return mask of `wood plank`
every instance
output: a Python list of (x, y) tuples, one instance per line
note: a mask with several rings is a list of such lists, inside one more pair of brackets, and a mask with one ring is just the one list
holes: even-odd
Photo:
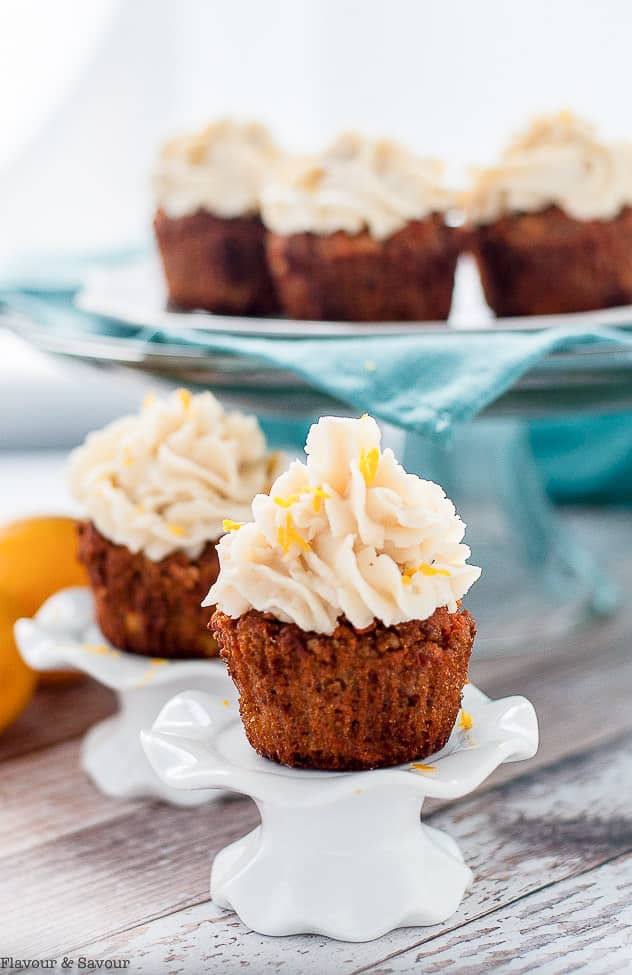
[[(22, 857), (3, 859), (0, 868), (13, 902), (2, 909), (15, 950), (52, 954), (81, 949), (87, 955), (131, 958), (133, 972), (154, 972), (158, 961), (165, 971), (198, 972), (203, 961), (229, 973), (254, 965), (256, 971), (281, 969), (308, 973), (349, 972), (382, 962), (386, 956), (410, 949), (496, 911), (532, 893), (586, 871), (632, 850), (629, 810), (632, 799), (632, 761), (626, 735), (618, 743), (569, 760), (460, 803), (432, 817), (433, 825), (447, 830), (458, 842), (477, 879), (456, 915), (446, 925), (396, 931), (378, 941), (354, 946), (318, 937), (266, 938), (249, 931), (233, 916), (221, 917), (209, 903), (171, 913), (204, 898), (208, 876), (208, 849), (216, 850), (255, 821), (253, 808), (236, 801), (233, 824), (216, 810), (190, 812), (182, 813), (155, 807), (138, 815), (134, 821), (120, 821), (38, 849), (30, 864)], [(56, 920), (42, 919), (41, 914), (47, 905), (55, 904)], [(150, 923), (160, 912), (173, 915)]]
[(111, 691), (86, 677), (77, 684), (45, 687), (39, 687), (26, 709), (11, 726), (0, 735), (0, 762), (79, 736), (96, 722), (106, 717), (115, 710), (115, 698)]
[[(57, 736), (73, 736), (111, 707), (113, 698), (91, 680), (73, 687), (49, 689), (36, 699), (37, 708), (28, 720), (35, 724), (34, 740), (42, 747), (41, 758), (22, 756), (11, 761), (8, 757), (26, 743), (24, 728), (9, 732), (0, 741), (5, 750), (5, 761), (0, 766), (0, 794), (5, 796), (0, 813), (0, 842), (5, 850), (53, 839), (59, 834), (81, 829), (92, 823), (121, 815), (120, 805), (99, 796), (78, 769), (78, 742), (68, 748), (44, 745)], [(588, 640), (591, 650), (577, 659), (567, 654), (544, 656), (532, 673), (516, 678), (514, 670), (505, 675), (505, 665), (485, 669), (489, 679), (480, 683), (496, 696), (524, 691), (535, 704), (540, 718), (542, 740), (539, 753), (529, 767), (542, 767), (560, 758), (632, 730), (632, 660), (627, 641), (618, 637), (610, 647), (602, 647), (598, 658), (593, 651), (594, 641)], [(482, 788), (487, 788), (525, 774), (525, 764), (517, 763), (500, 768)], [(55, 809), (48, 819), (48, 832), (36, 826), (42, 821), (41, 804)], [(474, 666), (473, 675), (476, 680), (478, 672)]]
[(0, 763), (0, 831), (2, 856), (25, 851), (41, 843), (47, 843), (81, 829), (128, 815), (138, 808), (138, 803), (120, 801), (103, 796), (79, 768), (80, 743), (75, 739), (52, 747), (40, 750), (12, 761)]
[(415, 949), (359, 971), (380, 975), (418, 975), (458, 970), (459, 975), (484, 975), (488, 973), (526, 975), (537, 971), (552, 975), (565, 975), (585, 972), (591, 975), (610, 975), (632, 971), (632, 856), (626, 855), (588, 872), (551, 886), (450, 933), (428, 942), (419, 950)]
[(248, 799), (229, 799), (195, 810), (176, 809), (159, 803), (140, 803), (131, 813), (72, 833), (1, 859), (0, 914), (2, 921), (2, 955), (52, 956), (87, 939), (208, 899), (209, 864), (216, 851), (254, 826), (258, 818), (254, 804)]

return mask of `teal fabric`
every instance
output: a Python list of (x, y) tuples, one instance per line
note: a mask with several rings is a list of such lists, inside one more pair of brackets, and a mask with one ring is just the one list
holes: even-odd
[[(83, 314), (73, 307), (73, 295), (88, 267), (104, 262), (102, 254), (77, 261), (63, 256), (53, 261), (37, 257), (5, 271), (0, 278), (0, 300), (7, 308), (23, 314), (56, 331), (128, 336), (157, 343), (175, 342), (233, 355), (248, 355), (295, 373), (314, 387), (349, 405), (356, 411), (368, 411), (380, 419), (427, 437), (446, 442), (456, 427), (474, 417), (549, 353), (599, 342), (615, 344), (632, 356), (632, 332), (605, 328), (567, 328), (525, 333), (430, 335), (312, 339), (268, 339), (184, 330), (134, 329), (111, 320)], [(532, 424), (532, 441), (552, 494), (565, 500), (584, 498), (628, 500), (632, 491), (632, 423), (628, 415)], [(266, 423), (275, 440), (300, 442), (309, 417), (299, 417), (295, 414)], [(108, 256), (109, 263), (139, 254), (138, 247)]]
[(615, 504), (632, 506), (632, 413), (587, 418), (532, 422), (529, 426), (530, 441), (548, 493), (554, 500), (569, 503)]
[(234, 355), (248, 355), (295, 373), (311, 385), (358, 410), (370, 412), (378, 418), (426, 436), (445, 438), (454, 426), (469, 420), (514, 384), (529, 369), (552, 352), (595, 343), (606, 343), (624, 347), (632, 357), (632, 332), (605, 328), (560, 328), (538, 332), (485, 334), (415, 335), (313, 339), (273, 339), (204, 333), (194, 330), (156, 330), (141, 328), (134, 330), (110, 320), (82, 314), (72, 307), (72, 292), (35, 291), (29, 281), (29, 288), (0, 289), (0, 298), (9, 307), (63, 332), (88, 330), (102, 334), (127, 335), (156, 343), (174, 342)]

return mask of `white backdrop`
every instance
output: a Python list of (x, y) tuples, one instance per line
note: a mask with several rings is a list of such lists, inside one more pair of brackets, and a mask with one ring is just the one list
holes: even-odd
[(292, 149), (317, 145), (342, 126), (389, 133), (461, 164), (490, 157), (504, 138), (534, 112), (568, 105), (603, 123), (608, 132), (632, 136), (629, 95), (632, 85), (632, 4), (627, 0), (332, 0), (89, 0), (3, 0), (0, 10), (0, 261), (23, 252), (95, 248), (137, 239), (146, 229), (150, 204), (146, 180), (157, 143), (174, 128), (203, 123), (207, 118), (226, 113), (263, 117)]

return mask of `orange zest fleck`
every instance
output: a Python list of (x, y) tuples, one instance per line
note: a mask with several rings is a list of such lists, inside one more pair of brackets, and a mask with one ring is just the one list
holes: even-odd
[(369, 449), (362, 448), (360, 452), (359, 464), (359, 468), (367, 486), (371, 485), (375, 479), (379, 463), (380, 457), (379, 448), (376, 446)]
[(436, 770), (436, 766), (419, 763), (412, 763), (411, 768), (417, 771), (424, 771), (431, 772)]
[(110, 647), (103, 643), (104, 644), (83, 644), (82, 648), (84, 651), (100, 655), (109, 655), (112, 651)]
[(226, 707), (230, 706), (230, 702), (228, 699), (224, 699), (222, 703), (224, 704), (222, 705)]
[(191, 392), (186, 389), (182, 388), (177, 390), (177, 395), (183, 408), (185, 411), (189, 409), (193, 398)]
[(417, 567), (410, 567), (403, 570), (401, 576), (403, 585), (410, 585), (413, 577), (418, 572), (429, 577), (440, 575), (449, 577), (450, 573), (446, 570), (442, 569), (438, 569), (427, 563), (422, 563)]
[(296, 494), (291, 494), (284, 498), (285, 497), (278, 496), (274, 497), (274, 503), (280, 507), (287, 509), (297, 502), (299, 499), (299, 495), (295, 493)]
[(183, 526), (175, 522), (171, 522), (166, 525), (168, 531), (172, 534), (177, 537), (184, 537), (186, 534), (186, 530)]
[(444, 569), (439, 569), (427, 563), (421, 563), (417, 570), (424, 575), (430, 577), (439, 575), (443, 576), (450, 577), (450, 572)]
[(464, 731), (469, 731), (473, 726), (473, 719), (470, 713), (463, 710), (461, 710), (458, 724), (460, 728)]
[(231, 520), (232, 519), (223, 519), (223, 528), (225, 532), (237, 531), (241, 528), (243, 523)]
[(315, 487), (309, 487), (303, 489), (302, 493), (310, 493), (313, 497), (313, 507), (314, 513), (318, 514), (322, 507), (323, 500), (328, 499), (332, 496), (321, 487), (317, 486)]
[(131, 466), (134, 462), (134, 457), (132, 451), (126, 447), (123, 452), (123, 462), (125, 466)]
[(286, 555), (288, 554), (293, 543), (297, 544), (302, 551), (311, 551), (309, 543), (305, 541), (296, 529), (290, 512), (288, 510), (285, 520), (285, 524), (279, 527), (277, 535), (277, 540)]
[(156, 399), (156, 395), (153, 393), (149, 393), (144, 397), (142, 405), (143, 409), (147, 409), (151, 407), (155, 403)]

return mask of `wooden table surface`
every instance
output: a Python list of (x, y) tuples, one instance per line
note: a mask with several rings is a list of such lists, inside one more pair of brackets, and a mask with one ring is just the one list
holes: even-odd
[(426, 817), (456, 838), (476, 878), (456, 915), (440, 926), (399, 930), (368, 944), (347, 944), (315, 936), (272, 938), (261, 936), (209, 902), (209, 869), (214, 852), (252, 828), (259, 819), (253, 802), (244, 798), (222, 799), (208, 807), (181, 811), (156, 802), (119, 802), (102, 797), (77, 767), (80, 738), (87, 728), (111, 711), (114, 701), (107, 691), (88, 681), (63, 689), (42, 689), (15, 725), (0, 737), (0, 957), (73, 960), (77, 969), (80, 958), (126, 962), (132, 973), (316, 973), (458, 973), (464, 975), (487, 972), (611, 973), (632, 971), (632, 614), (626, 595), (632, 579), (630, 514), (599, 518), (597, 540), (604, 558), (620, 580), (624, 597), (622, 609), (555, 644), (534, 646), (531, 652), (503, 659), (473, 661), (472, 679), (493, 696), (523, 693), (536, 705), (541, 725), (541, 747), (534, 761), (504, 766), (475, 795), (433, 810)]

